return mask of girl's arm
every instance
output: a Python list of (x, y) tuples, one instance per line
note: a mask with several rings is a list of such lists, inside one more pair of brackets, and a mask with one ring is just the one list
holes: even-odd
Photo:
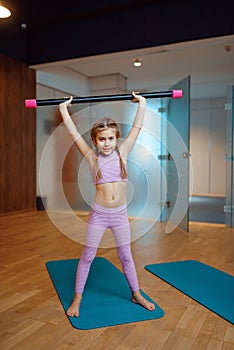
[(59, 105), (59, 110), (63, 119), (65, 125), (68, 132), (72, 138), (75, 142), (78, 148), (84, 157), (86, 157), (88, 161), (91, 161), (95, 159), (95, 154), (91, 147), (88, 145), (82, 136), (77, 129), (74, 123), (71, 118), (70, 113), (69, 115), (68, 109), (71, 105), (72, 97), (70, 97), (70, 99), (60, 104)]
[(132, 94), (134, 97), (133, 102), (138, 102), (138, 106), (136, 114), (133, 122), (132, 127), (127, 137), (124, 142), (120, 145), (119, 149), (121, 154), (123, 158), (127, 158), (128, 153), (130, 152), (134, 145), (137, 138), (142, 127), (145, 113), (146, 105), (146, 100), (143, 96), (135, 94), (133, 91)]

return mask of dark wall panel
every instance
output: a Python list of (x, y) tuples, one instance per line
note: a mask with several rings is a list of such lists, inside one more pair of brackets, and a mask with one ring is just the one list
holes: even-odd
[(24, 106), (24, 100), (32, 96), (36, 96), (36, 74), (34, 70), (28, 68), (25, 64), (4, 55), (0, 55), (0, 150), (0, 213), (5, 213), (14, 211), (31, 209), (36, 207), (36, 114), (35, 110), (27, 110)]

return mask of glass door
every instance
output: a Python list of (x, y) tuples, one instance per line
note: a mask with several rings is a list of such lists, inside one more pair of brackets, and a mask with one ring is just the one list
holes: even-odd
[(233, 162), (234, 146), (233, 142), (234, 136), (234, 128), (233, 124), (234, 114), (234, 110), (233, 106), (234, 100), (234, 86), (228, 88), (227, 102), (226, 107), (227, 116), (226, 131), (226, 200), (224, 209), (225, 213), (225, 224), (229, 227), (233, 227), (234, 223), (234, 191), (233, 187), (234, 181)]
[(167, 154), (162, 155), (162, 168), (165, 175), (167, 186), (167, 193), (164, 212), (164, 219), (167, 223), (166, 228), (166, 232), (171, 232), (177, 227), (188, 232), (189, 228), (189, 184), (190, 180), (189, 171), (190, 151), (189, 153), (190, 125), (190, 76), (188, 76), (171, 87), (170, 90), (183, 90), (183, 97), (179, 99), (168, 99), (165, 103), (165, 118), (162, 119), (162, 148), (167, 150)]

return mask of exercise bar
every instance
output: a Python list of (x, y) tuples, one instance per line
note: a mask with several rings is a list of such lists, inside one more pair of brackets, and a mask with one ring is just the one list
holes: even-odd
[[(97, 96), (77, 97), (73, 97), (72, 104), (79, 103), (105, 102), (110, 101), (131, 100), (134, 98), (132, 94), (121, 94), (117, 95), (111, 95)], [(63, 97), (65, 98), (53, 99), (29, 99), (25, 100), (25, 104), (26, 108), (36, 108), (40, 106), (57, 105), (64, 102), (70, 98), (71, 97)], [(169, 91), (159, 92), (154, 92), (140, 93), (138, 94), (146, 98), (161, 98), (165, 97), (180, 98), (182, 97), (182, 90), (173, 90)]]

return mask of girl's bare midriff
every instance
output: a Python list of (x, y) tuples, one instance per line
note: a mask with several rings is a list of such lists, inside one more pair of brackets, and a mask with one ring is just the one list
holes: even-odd
[(116, 207), (126, 204), (127, 199), (126, 196), (126, 190), (127, 182), (111, 182), (113, 183), (108, 183), (100, 184), (96, 185), (96, 192), (94, 198), (94, 202), (105, 207), (113, 208)]

